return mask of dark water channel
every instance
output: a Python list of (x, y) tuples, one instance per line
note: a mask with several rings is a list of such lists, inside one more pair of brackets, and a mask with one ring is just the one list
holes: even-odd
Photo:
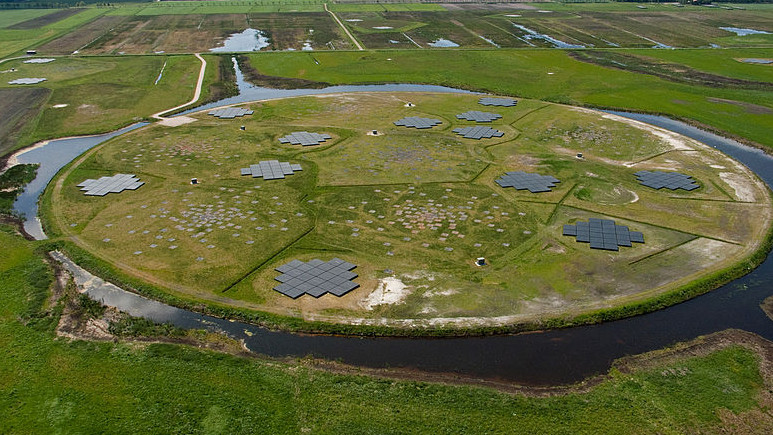
[[(294, 334), (270, 331), (251, 325), (219, 319), (163, 305), (117, 289), (109, 289), (104, 286), (89, 291), (91, 296), (136, 315), (186, 328), (207, 328), (223, 330), (233, 337), (244, 341), (251, 351), (275, 357), (310, 355), (365, 367), (398, 367), (433, 372), (442, 372), (529, 385), (551, 385), (576, 382), (593, 375), (606, 372), (614, 359), (658, 349), (702, 335), (730, 328), (743, 329), (773, 340), (773, 325), (758, 305), (773, 292), (773, 259), (769, 258), (749, 274), (705, 295), (653, 313), (601, 324), (567, 329), (505, 336), (429, 339), (425, 338), (369, 338)], [(773, 158), (760, 151), (667, 118), (618, 112), (611, 112), (668, 129), (708, 144), (739, 160), (755, 172), (769, 185), (773, 185)]]
[[(602, 324), (559, 330), (504, 336), (430, 339), (426, 338), (369, 338), (294, 334), (269, 331), (257, 326), (215, 318), (176, 308), (144, 298), (100, 281), (89, 287), (88, 294), (93, 298), (132, 314), (186, 328), (203, 328), (223, 331), (234, 338), (242, 340), (251, 351), (275, 357), (308, 355), (366, 367), (398, 367), (424, 371), (452, 373), (474, 377), (513, 382), (525, 385), (551, 385), (575, 382), (608, 370), (612, 361), (618, 358), (661, 348), (702, 335), (730, 328), (743, 329), (773, 340), (773, 322), (765, 316), (758, 304), (773, 293), (773, 260), (769, 259), (749, 274), (707, 294), (657, 312)], [(610, 112), (659, 126), (703, 142), (722, 151), (745, 164), (769, 185), (773, 185), (773, 158), (760, 151), (664, 117), (615, 112)], [(436, 86), (410, 85), (337, 86), (324, 89), (272, 90), (246, 85), (240, 77), (241, 95), (195, 109), (197, 111), (230, 104), (256, 100), (325, 93), (368, 91), (423, 91), (464, 92)], [(52, 151), (41, 158), (51, 164), (45, 166), (45, 177), (32, 183), (17, 209), (35, 217), (37, 197), (56, 171), (90, 147), (126, 130), (91, 138), (69, 139), (51, 142), (77, 141), (81, 150), (62, 156)], [(22, 155), (21, 161), (34, 161), (34, 150)], [(71, 267), (84, 282), (94, 278)]]
[(316, 89), (275, 89), (256, 86), (246, 81), (235, 58), (232, 58), (236, 79), (236, 83), (239, 91), (238, 95), (200, 106), (182, 112), (178, 115), (183, 115), (224, 106), (249, 102), (301, 96), (328, 94), (362, 92), (433, 92), (479, 94), (475, 92), (438, 85), (404, 84), (344, 85), (339, 85)]
[(119, 130), (104, 134), (52, 140), (42, 145), (29, 150), (18, 155), (17, 159), (20, 164), (40, 164), (35, 179), (25, 187), (24, 191), (18, 196), (13, 205), (14, 211), (24, 218), (23, 226), (26, 232), (37, 240), (47, 239), (38, 217), (38, 202), (39, 198), (52, 178), (57, 174), (60, 169), (89, 149), (111, 138), (146, 125), (148, 123), (138, 123)]

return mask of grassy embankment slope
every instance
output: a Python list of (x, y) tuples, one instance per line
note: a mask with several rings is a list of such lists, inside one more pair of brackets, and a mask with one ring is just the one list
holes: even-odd
[[(751, 111), (733, 101), (773, 108), (773, 92), (767, 91), (727, 88), (715, 88), (677, 83), (646, 75), (605, 68), (571, 59), (565, 51), (547, 50), (497, 50), (389, 51), (318, 53), (268, 53), (250, 54), (253, 64), (262, 74), (309, 79), (337, 84), (400, 82), (438, 84), (508, 95), (572, 104), (659, 113), (695, 121), (772, 148), (773, 116)], [(712, 67), (723, 74), (734, 75), (750, 74), (759, 80), (765, 76), (736, 61), (735, 57), (773, 57), (773, 50), (757, 49), (748, 52), (739, 50), (724, 50), (713, 56), (722, 62), (722, 67)], [(704, 63), (695, 61), (697, 55), (687, 50), (688, 62), (695, 64), (696, 68), (708, 68)], [(681, 50), (674, 52), (674, 62), (680, 58)], [(731, 101), (710, 101), (709, 98)]]
[(349, 433), (356, 432), (399, 433), (454, 432), (525, 433), (590, 433), (719, 432), (721, 427), (741, 427), (745, 424), (765, 425), (769, 421), (760, 410), (766, 385), (760, 373), (758, 356), (745, 348), (734, 346), (702, 356), (661, 363), (629, 373), (612, 370), (610, 379), (586, 393), (546, 398), (512, 396), (483, 389), (386, 380), (321, 372), (295, 362), (275, 362), (237, 357), (176, 345), (72, 341), (56, 338), (54, 330), (61, 308), (46, 303), (51, 274), (35, 250), (35, 244), (12, 234), (8, 227), (1, 227), (0, 240), (5, 252), (0, 261), (0, 352), (0, 430), (5, 433), (96, 432), (125, 433), (269, 433)]

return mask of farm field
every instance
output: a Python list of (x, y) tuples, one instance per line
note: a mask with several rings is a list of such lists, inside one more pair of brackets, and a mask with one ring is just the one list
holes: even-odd
[[(769, 362), (750, 349), (738, 346), (721, 347), (688, 357), (653, 357), (612, 371), (608, 379), (590, 390), (545, 398), (506, 394), (482, 388), (390, 380), (359, 375), (327, 373), (295, 360), (277, 361), (240, 357), (174, 344), (71, 340), (57, 336), (56, 330), (63, 304), (48, 304), (52, 275), (36, 250), (37, 243), (26, 241), (6, 226), (0, 228), (0, 240), (5, 254), (0, 259), (0, 350), (6, 356), (0, 360), (0, 425), (5, 433), (94, 432), (122, 433), (131, 420), (133, 432), (250, 433), (257, 430), (275, 433), (297, 433), (307, 430), (313, 433), (458, 431), (510, 433), (514, 424), (522, 430), (544, 433), (589, 432), (649, 433), (665, 427), (675, 430), (715, 432), (738, 425), (767, 424), (771, 418), (761, 410), (770, 403), (764, 394), (770, 382)], [(718, 385), (725, 393), (717, 394)]]
[(0, 15), (0, 29), (16, 26), (21, 23), (27, 22), (36, 18), (57, 12), (56, 10), (46, 9), (22, 9), (20, 10), (4, 10)]
[[(54, 10), (49, 14), (41, 15), (14, 24), (6, 27), (0, 27), (0, 58), (14, 54), (18, 54), (27, 49), (37, 49), (42, 44), (68, 34), (104, 14), (108, 10), (95, 8), (87, 8), (83, 9), (72, 9)], [(4, 16), (6, 12), (11, 13), (11, 18), (6, 18), (9, 22), (15, 19), (12, 11), (6, 11), (0, 10), (0, 16)]]
[[(41, 64), (26, 64), (20, 59), (3, 63), (4, 68), (15, 68), (15, 72), (2, 74), (8, 80), (23, 77), (46, 77), (43, 87), (52, 90), (39, 116), (33, 117), (29, 129), (12, 147), (26, 145), (44, 139), (109, 131), (130, 123), (142, 120), (158, 111), (189, 100), (198, 76), (200, 63), (194, 56), (149, 56), (145, 57), (86, 57), (58, 58), (52, 62)], [(22, 90), (2, 80), (0, 84), (0, 91)], [(42, 89), (38, 87), (22, 89)]]
[(635, 4), (605, 4), (597, 8), (565, 8), (551, 2), (537, 6), (523, 4), (508, 10), (506, 6), (446, 5), (446, 11), (391, 11), (378, 8), (342, 10), (340, 16), (367, 48), (433, 48), (430, 44), (440, 39), (449, 40), (461, 47), (472, 48), (526, 47), (559, 48), (597, 47), (602, 48), (632, 47), (653, 48), (688, 47), (707, 47), (711, 44), (727, 47), (746, 46), (772, 46), (773, 34), (738, 36), (719, 27), (738, 27), (772, 32), (773, 8), (750, 11), (742, 10), (711, 10), (707, 8), (678, 8), (673, 5), (655, 5), (639, 10)]
[(328, 14), (323, 12), (301, 12), (291, 14), (265, 13), (177, 14), (144, 15), (140, 14), (108, 14), (69, 34), (48, 43), (39, 49), (41, 53), (58, 54), (69, 54), (75, 51), (85, 54), (138, 54), (206, 52), (221, 45), (230, 34), (239, 33), (248, 28), (257, 28), (270, 39), (268, 50), (292, 50), (311, 49), (318, 50), (351, 48), (351, 44)]
[[(752, 255), (770, 225), (769, 198), (763, 186), (751, 173), (722, 154), (688, 140), (585, 110), (523, 99), (515, 108), (488, 108), (504, 116), (490, 124), (505, 135), (480, 141), (460, 138), (450, 130), (472, 124), (455, 118), (457, 113), (481, 109), (475, 95), (417, 94), (355, 94), (343, 96), (309, 97), (253, 104), (256, 114), (233, 122), (199, 114), (195, 123), (173, 128), (156, 126), (130, 133), (90, 152), (62, 174), (50, 198), (49, 230), (73, 241), (128, 274), (184, 297), (311, 319), (339, 322), (450, 318), (452, 322), (487, 324), (489, 318), (507, 316), (505, 323), (603, 307), (662, 292)], [(339, 257), (357, 265), (360, 288), (340, 298), (331, 295), (293, 300), (273, 290), (276, 267), (294, 259), (305, 260)], [(645, 233), (647, 243), (610, 254), (561, 235), (561, 226), (599, 216)], [(680, 170), (694, 176), (702, 188), (691, 193), (653, 191), (638, 184), (633, 172), (657, 169)], [(146, 184), (141, 190), (103, 197), (84, 197), (77, 184), (116, 173), (136, 173)], [(536, 194), (501, 188), (493, 181), (506, 172), (518, 170), (555, 176), (562, 182), (549, 193)], [(240, 169), (272, 158), (303, 166), (303, 170), (283, 180), (267, 181), (240, 176)], [(295, 130), (328, 133), (333, 139), (317, 147), (299, 147), (279, 143), (278, 138)], [(442, 125), (423, 131), (395, 126), (391, 122), (409, 115), (441, 119)], [(476, 257), (485, 257), (491, 265), (482, 269), (472, 264)], [(383, 291), (397, 292), (397, 300), (382, 302)], [(191, 177), (202, 181), (190, 186)]]
[[(334, 4), (330, 7), (366, 49), (431, 49), (435, 47), (486, 48), (631, 48), (738, 47), (773, 47), (773, 34), (737, 35), (719, 27), (736, 27), (772, 32), (773, 7), (750, 10), (732, 10), (697, 7), (678, 8), (673, 5), (653, 5), (641, 10), (633, 4), (605, 4), (586, 8), (564, 7), (558, 4), (504, 6), (405, 4)], [(76, 50), (93, 54), (118, 53), (140, 54), (160, 51), (173, 53), (205, 51), (216, 46), (230, 33), (237, 33), (249, 27), (256, 28), (268, 35), (271, 42), (269, 50), (329, 49), (344, 50), (354, 48), (331, 16), (323, 10), (322, 3), (242, 3), (229, 5), (206, 2), (165, 2), (145, 5), (130, 4), (108, 9), (87, 9), (77, 15), (102, 16), (71, 33), (49, 42), (41, 47), (41, 53), (68, 54)]]
[(773, 49), (746, 49), (736, 50), (732, 49), (718, 50), (687, 49), (683, 50), (626, 50), (622, 52), (664, 62), (669, 62), (690, 67), (703, 72), (744, 80), (761, 81), (770, 83), (771, 68), (759, 68), (760, 65), (743, 62), (743, 59), (755, 59), (760, 58), (765, 59), (773, 55)]
[[(712, 148), (664, 130), (597, 111), (593, 107), (664, 114), (771, 151), (773, 147), (773, 65), (745, 63), (744, 59), (773, 59), (773, 4), (700, 6), (625, 2), (593, 3), (445, 4), (304, 0), (220, 0), (104, 4), (55, 9), (0, 10), (0, 163), (20, 148), (46, 139), (111, 131), (191, 100), (201, 65), (194, 52), (208, 61), (198, 105), (237, 94), (232, 55), (253, 85), (283, 88), (380, 83), (440, 84), (519, 100), (515, 107), (483, 107), (471, 93), (345, 93), (244, 103), (234, 107), (255, 111), (237, 119), (217, 119), (204, 111), (151, 124), (102, 143), (63, 168), (40, 198), (40, 215), (49, 241), (23, 239), (10, 210), (18, 189), (34, 177), (37, 165), (18, 165), (0, 174), (0, 402), (0, 433), (215, 433), (538, 433), (542, 434), (769, 433), (773, 423), (773, 346), (770, 342), (773, 296), (759, 304), (752, 295), (766, 293), (770, 262), (751, 272), (771, 244), (773, 214), (771, 190), (744, 166)], [(247, 323), (242, 342), (222, 331), (186, 329), (129, 316), (78, 293), (75, 284), (45, 254), (57, 249), (100, 278), (176, 308)], [(344, 296), (304, 294), (295, 300), (274, 290), (283, 264), (336, 258), (353, 263), (356, 287)], [(565, 233), (595, 219), (610, 219), (644, 238), (616, 251), (594, 249)], [(602, 361), (581, 384), (547, 386), (514, 368), (525, 386), (505, 379), (503, 360), (536, 367), (537, 377)], [(101, 197), (84, 195), (79, 183), (121, 173), (137, 175), (142, 187)], [(634, 175), (639, 171), (678, 171), (694, 177), (697, 190), (648, 189)], [(209, 53), (231, 35), (250, 28), (268, 37), (268, 46), (254, 53)], [(538, 193), (502, 187), (496, 180), (512, 170), (557, 177), (550, 191)], [(273, 181), (242, 174), (246, 167), (268, 159), (291, 163), (295, 173)], [(590, 324), (658, 309), (710, 289), (748, 271), (749, 275), (711, 293), (648, 315), (600, 325)], [(290, 145), (278, 139), (299, 131), (324, 133), (329, 139), (317, 146)], [(464, 139), (453, 130), (473, 126), (493, 127), (502, 134), (482, 140)], [(421, 130), (393, 124), (411, 116), (436, 119), (440, 125)], [(487, 124), (457, 118), (460, 113), (475, 110), (500, 114)], [(400, 340), (427, 347), (427, 354), (384, 351)], [(757, 333), (731, 329), (676, 344), (673, 330), (690, 339), (725, 324)], [(359, 350), (362, 342), (376, 347), (351, 367), (346, 349)], [(465, 367), (470, 353), (484, 370), (471, 376)], [(9, 80), (46, 77), (36, 85), (10, 85)], [(31, 48), (50, 63), (24, 63)], [(542, 348), (574, 350), (552, 360)], [(719, 27), (766, 31), (743, 36)], [(450, 370), (426, 363), (436, 357)], [(359, 51), (342, 26), (365, 48)]]
[(50, 94), (50, 90), (43, 88), (24, 88), (20, 89), (0, 89), (0, 156), (4, 156), (13, 150), (24, 130), (38, 114)]
[[(436, 84), (500, 94), (547, 100), (562, 103), (660, 113), (695, 121), (766, 147), (773, 147), (773, 139), (769, 133), (773, 128), (773, 118), (756, 110), (746, 110), (744, 103), (773, 108), (773, 93), (765, 90), (736, 89), (726, 86), (712, 87), (670, 82), (656, 77), (598, 66), (574, 60), (564, 50), (525, 50), (415, 50), (330, 53), (326, 52), (315, 53), (313, 57), (299, 53), (257, 53), (249, 55), (255, 68), (267, 75), (307, 79), (336, 84), (356, 84), (394, 82)], [(739, 65), (736, 60), (725, 58), (728, 68), (745, 68), (752, 65)], [(767, 53), (773, 58), (773, 51), (750, 50), (750, 55), (758, 56)], [(744, 49), (730, 51), (734, 56), (746, 57)], [(753, 65), (765, 70), (770, 68), (765, 65)], [(436, 65), (444, 65), (440, 71)]]

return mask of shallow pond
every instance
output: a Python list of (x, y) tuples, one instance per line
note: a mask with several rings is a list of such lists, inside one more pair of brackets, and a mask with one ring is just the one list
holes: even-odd
[(441, 38), (427, 44), (429, 45), (429, 46), (441, 48), (446, 48), (459, 47), (459, 44), (453, 42), (453, 41)]
[(730, 27), (718, 27), (721, 29), (729, 32), (736, 33), (737, 36), (743, 36), (759, 34), (770, 34), (770, 32), (757, 30), (753, 29), (744, 28)]
[(269, 46), (269, 39), (262, 31), (255, 29), (249, 28), (240, 33), (235, 33), (231, 35), (223, 42), (224, 46), (209, 49), (212, 52), (246, 52), (257, 51)]

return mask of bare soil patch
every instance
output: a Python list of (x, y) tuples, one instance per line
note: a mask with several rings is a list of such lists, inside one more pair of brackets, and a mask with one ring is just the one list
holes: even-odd
[(81, 50), (87, 46), (93, 43), (112, 28), (127, 19), (127, 17), (117, 16), (103, 16), (83, 26), (76, 31), (68, 33), (63, 36), (48, 43), (39, 48), (39, 52), (49, 54), (70, 54), (77, 50)]
[(755, 114), (769, 114), (773, 113), (773, 109), (768, 107), (740, 101), (725, 99), (709, 97), (708, 96), (707, 101), (714, 103), (721, 103), (730, 104), (741, 107), (745, 110), (746, 113)]

